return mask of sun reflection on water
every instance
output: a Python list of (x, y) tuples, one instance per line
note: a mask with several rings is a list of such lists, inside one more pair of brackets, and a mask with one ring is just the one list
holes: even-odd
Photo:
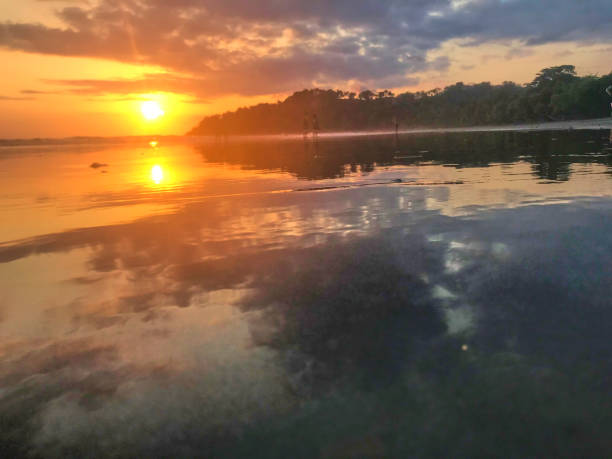
[(151, 172), (151, 177), (152, 181), (156, 184), (160, 184), (163, 180), (164, 179), (164, 175), (162, 167), (157, 164), (152, 167)]

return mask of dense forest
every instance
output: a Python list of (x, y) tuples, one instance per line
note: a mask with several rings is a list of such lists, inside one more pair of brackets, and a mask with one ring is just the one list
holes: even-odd
[(367, 90), (357, 93), (338, 90), (308, 89), (297, 92), (282, 101), (257, 105), (222, 114), (205, 117), (192, 131), (188, 135), (221, 135), (289, 133), (302, 132), (304, 119), (310, 120), (315, 113), (322, 131), (382, 130), (395, 128), (396, 120), (400, 128), (465, 126), (559, 120), (595, 118), (609, 116), (612, 99), (604, 90), (612, 84), (612, 73), (604, 76), (578, 76), (572, 64), (542, 69), (530, 83), (522, 85), (507, 81), (499, 85), (493, 85), (487, 82), (469, 85), (459, 82), (443, 89), (395, 94), (389, 90), (373, 91)]

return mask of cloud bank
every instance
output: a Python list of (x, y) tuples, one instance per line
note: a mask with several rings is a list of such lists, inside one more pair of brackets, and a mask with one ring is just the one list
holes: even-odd
[[(72, 3), (55, 12), (65, 27), (55, 28), (42, 24), (5, 22), (0, 24), (0, 47), (32, 53), (99, 58), (161, 67), (165, 73), (146, 75), (137, 80), (83, 81), (64, 81), (74, 92), (91, 94), (128, 93), (141, 89), (187, 93), (200, 98), (237, 94), (247, 96), (279, 93), (312, 86), (345, 86), (397, 87), (415, 83), (414, 75), (428, 70), (443, 71), (449, 67), (452, 55), (430, 59), (427, 55), (448, 40), (461, 39), (466, 47), (491, 42), (518, 41), (527, 46), (566, 41), (591, 43), (608, 42), (612, 39), (612, 10), (605, 0), (544, 0), (537, 2), (522, 0), (315, 0), (308, 2), (293, 0), (265, 0), (256, 2), (244, 0), (101, 0), (94, 4)], [(529, 49), (509, 51), (509, 58), (529, 54)]]

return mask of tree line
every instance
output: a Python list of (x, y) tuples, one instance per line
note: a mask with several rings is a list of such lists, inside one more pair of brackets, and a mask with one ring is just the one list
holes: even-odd
[(396, 122), (400, 128), (429, 127), (442, 127), (516, 123), (595, 118), (610, 116), (612, 99), (604, 90), (612, 84), (612, 73), (602, 76), (578, 76), (572, 64), (542, 69), (529, 84), (520, 85), (509, 81), (496, 85), (486, 82), (470, 85), (459, 82), (441, 89), (395, 94), (388, 90), (375, 91), (365, 90), (358, 93), (339, 90), (307, 89), (296, 92), (282, 101), (275, 103), (264, 103), (204, 118), (187, 134), (192, 135), (227, 135), (297, 133), (304, 129), (304, 121), (308, 122), (315, 113), (323, 131), (341, 131), (394, 129)]

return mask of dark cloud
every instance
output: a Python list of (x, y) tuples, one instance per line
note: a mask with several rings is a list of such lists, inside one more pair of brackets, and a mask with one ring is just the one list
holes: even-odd
[(19, 101), (32, 100), (35, 98), (29, 97), (20, 97), (6, 96), (0, 95), (0, 101)]
[(449, 39), (467, 37), (472, 45), (489, 41), (518, 40), (528, 45), (570, 40), (603, 42), (612, 38), (612, 13), (606, 1), (598, 0), (581, 2), (547, 0), (535, 3), (527, 1), (475, 0), (460, 3), (449, 0), (325, 1), (252, 2), (241, 0), (179, 0), (171, 3), (159, 0), (102, 0), (95, 4), (71, 5), (58, 10), (57, 16), (64, 24), (64, 28), (54, 28), (42, 24), (6, 22), (0, 25), (0, 47), (27, 52), (71, 56), (86, 56), (159, 66), (173, 73), (132, 81), (73, 82), (75, 92), (99, 93), (141, 91), (140, 87), (189, 93), (204, 98), (233, 93), (245, 95), (275, 93), (316, 85), (341, 85), (353, 80), (374, 87), (414, 84), (410, 74), (430, 69), (445, 71), (449, 59), (428, 62), (427, 53)]
[(316, 55), (297, 48), (290, 57), (269, 57), (237, 63), (225, 69), (212, 72), (205, 72), (197, 76), (180, 76), (168, 73), (147, 74), (140, 78), (132, 79), (97, 80), (46, 80), (44, 82), (68, 87), (70, 92), (89, 95), (140, 93), (163, 91), (189, 94), (199, 98), (205, 98), (231, 94), (251, 95), (284, 92), (315, 85), (333, 85), (351, 80), (357, 80), (363, 85), (373, 87), (391, 87), (416, 84), (418, 79), (407, 77), (400, 70), (407, 66), (415, 71), (431, 68), (439, 71), (448, 66), (448, 58), (440, 58), (430, 63), (421, 58), (409, 58), (400, 64), (395, 57), (383, 56), (374, 60), (367, 57), (357, 55), (338, 57), (333, 53)]
[(34, 95), (40, 95), (57, 94), (60, 92), (56, 91), (46, 91), (27, 89), (25, 89), (20, 91), (21, 94)]
[(530, 56), (534, 54), (534, 51), (528, 48), (511, 48), (505, 55), (505, 59), (510, 60), (516, 58), (526, 57)]

